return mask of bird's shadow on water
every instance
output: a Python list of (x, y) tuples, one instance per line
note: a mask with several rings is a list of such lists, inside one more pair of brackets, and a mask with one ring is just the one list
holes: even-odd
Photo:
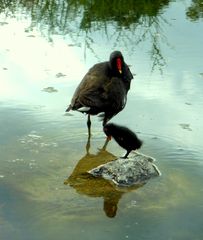
[(88, 139), (86, 146), (86, 154), (78, 162), (72, 173), (63, 183), (72, 187), (77, 191), (77, 193), (85, 195), (91, 197), (102, 197), (104, 200), (103, 205), (103, 209), (107, 217), (111, 218), (115, 217), (118, 209), (118, 204), (124, 193), (134, 190), (138, 188), (143, 185), (131, 187), (127, 189), (125, 188), (118, 188), (109, 181), (102, 178), (95, 177), (89, 174), (88, 171), (100, 165), (111, 161), (116, 159), (117, 157), (111, 153), (106, 151), (107, 141), (104, 145), (96, 154), (91, 154), (90, 151), (91, 146), (90, 141), (90, 136)]

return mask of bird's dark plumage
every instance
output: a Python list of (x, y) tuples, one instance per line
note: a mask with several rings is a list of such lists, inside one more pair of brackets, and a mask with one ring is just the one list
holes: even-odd
[(105, 125), (103, 129), (105, 134), (108, 136), (106, 137), (113, 137), (118, 144), (127, 151), (126, 156), (125, 154), (124, 158), (127, 158), (128, 154), (133, 150), (139, 149), (142, 145), (142, 141), (137, 137), (135, 133), (128, 128), (126, 127), (117, 125), (113, 123), (109, 123)]
[(88, 114), (89, 126), (90, 124), (90, 115), (96, 115), (103, 112), (103, 125), (105, 125), (112, 117), (118, 113), (125, 107), (127, 99), (127, 93), (130, 88), (130, 84), (133, 77), (127, 65), (124, 61), (122, 54), (118, 51), (114, 51), (110, 56), (109, 61), (103, 62), (96, 64), (88, 71), (75, 91), (71, 103), (68, 107), (66, 111), (77, 110)]

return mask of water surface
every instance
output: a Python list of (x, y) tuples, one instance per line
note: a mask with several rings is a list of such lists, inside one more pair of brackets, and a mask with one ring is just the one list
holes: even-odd
[[(12, 1), (8, 3), (1, 1), (0, 16), (0, 129), (0, 238), (4, 240), (11, 239), (19, 240), (54, 239), (136, 239), (184, 239), (202, 239), (203, 189), (203, 156), (202, 131), (203, 101), (202, 93), (203, 83), (203, 70), (202, 66), (203, 52), (202, 41), (203, 37), (202, 26), (203, 6), (201, 1), (113, 1), (44, 1), (37, 2), (31, 1)], [(76, 87), (88, 69), (95, 63), (109, 59), (109, 53), (116, 49), (121, 50), (134, 75), (126, 106), (124, 110), (112, 119), (112, 122), (127, 126), (134, 130), (145, 143), (140, 151), (157, 159), (156, 164), (162, 173), (162, 176), (152, 180), (142, 187), (130, 189), (118, 189), (107, 181), (91, 178), (84, 174), (89, 169), (122, 155), (124, 151), (112, 140), (105, 151), (101, 150), (105, 140), (100, 121), (95, 116), (92, 120), (92, 136), (89, 148), (87, 146), (86, 116), (75, 112), (67, 115), (64, 111), (69, 103)]]

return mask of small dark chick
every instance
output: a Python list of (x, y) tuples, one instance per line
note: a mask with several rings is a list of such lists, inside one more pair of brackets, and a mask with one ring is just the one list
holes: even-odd
[(123, 158), (127, 158), (130, 152), (133, 150), (139, 149), (142, 145), (142, 141), (137, 137), (135, 133), (128, 128), (126, 127), (117, 125), (113, 123), (108, 123), (110, 124), (106, 124), (103, 129), (108, 139), (109, 139), (110, 141), (112, 136), (116, 142), (123, 148), (126, 150), (127, 150), (127, 152)]

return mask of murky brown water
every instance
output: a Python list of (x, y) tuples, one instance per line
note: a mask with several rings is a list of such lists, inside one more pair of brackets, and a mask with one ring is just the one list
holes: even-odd
[[(74, 1), (42, 1), (38, 4), (33, 1), (12, 1), (8, 7), (3, 0), (0, 9), (0, 138), (0, 239), (30, 240), (43, 239), (136, 239), (181, 239), (203, 239), (202, 225), (203, 203), (203, 152), (202, 135), (203, 97), (202, 93), (203, 85), (203, 44), (202, 1), (148, 1), (141, 3), (137, 1), (119, 2), (117, 10), (109, 12), (108, 8), (117, 4), (112, 1), (106, 5), (98, 5), (93, 1), (93, 11), (88, 2)], [(135, 75), (125, 109), (115, 117), (111, 121), (127, 126), (136, 131), (145, 144), (140, 151), (157, 159), (156, 163), (163, 175), (152, 180), (142, 187), (131, 189), (117, 189), (107, 181), (91, 178), (84, 173), (91, 168), (122, 155), (124, 151), (112, 140), (105, 151), (101, 151), (105, 140), (101, 125), (96, 116), (93, 118), (92, 129), (93, 135), (91, 139), (89, 152), (86, 148), (87, 139), (86, 116), (75, 112), (65, 115), (65, 110), (76, 87), (87, 70), (96, 62), (106, 60), (113, 49), (120, 49)]]

